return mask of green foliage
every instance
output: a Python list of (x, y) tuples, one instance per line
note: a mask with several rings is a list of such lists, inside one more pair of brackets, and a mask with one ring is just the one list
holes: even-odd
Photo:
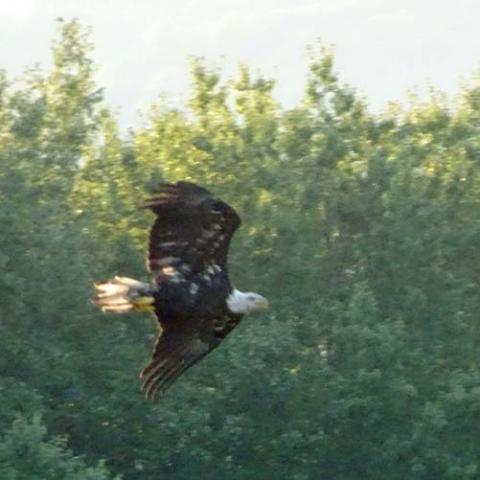
[(87, 467), (82, 458), (73, 456), (71, 452), (65, 447), (65, 440), (59, 437), (48, 440), (46, 438), (47, 429), (42, 423), (39, 417), (34, 416), (30, 423), (21, 417), (17, 418), (11, 427), (0, 440), (0, 477), (6, 480), (105, 480), (114, 478), (109, 474), (102, 461), (95, 467)]
[[(192, 95), (186, 107), (173, 109), (166, 102), (152, 107), (149, 125), (123, 139), (94, 79), (89, 33), (77, 21), (59, 22), (59, 38), (53, 45), (52, 71), (29, 70), (21, 83), (10, 81), (5, 73), (0, 74), (0, 288), (2, 351), (0, 358), (0, 477), (8, 479), (111, 479), (110, 470), (129, 480), (149, 478), (189, 479), (316, 478), (342, 479), (474, 479), (479, 477), (480, 371), (478, 314), (480, 223), (477, 213), (480, 195), (480, 88), (476, 79), (451, 103), (436, 91), (425, 102), (414, 99), (408, 107), (394, 105), (384, 115), (371, 115), (365, 101), (336, 75), (331, 48), (312, 53), (304, 99), (293, 109), (283, 110), (273, 97), (274, 81), (253, 75), (245, 64), (240, 66), (236, 79), (226, 80), (199, 58), (192, 62)], [(209, 188), (239, 209), (244, 225), (234, 240), (230, 258), (232, 280), (242, 289), (259, 291), (271, 300), (271, 314), (245, 320), (222, 347), (185, 375), (158, 404), (148, 404), (136, 386), (138, 369), (147, 361), (156, 329), (152, 319), (137, 317), (106, 318), (88, 305), (92, 280), (119, 273), (144, 278), (143, 255), (151, 215), (137, 208), (148, 191), (162, 180), (192, 180)]]

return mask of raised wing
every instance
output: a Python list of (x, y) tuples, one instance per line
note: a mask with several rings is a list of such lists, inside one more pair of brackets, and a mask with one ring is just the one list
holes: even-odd
[(175, 184), (165, 184), (146, 202), (145, 207), (151, 209), (157, 216), (150, 233), (147, 264), (150, 271), (161, 273), (172, 274), (173, 270), (183, 273), (195, 273), (203, 271), (216, 265), (222, 270), (226, 268), (226, 260), (230, 241), (235, 231), (240, 224), (240, 218), (233, 208), (224, 202), (215, 198), (206, 190), (191, 183), (185, 182), (179, 182)]

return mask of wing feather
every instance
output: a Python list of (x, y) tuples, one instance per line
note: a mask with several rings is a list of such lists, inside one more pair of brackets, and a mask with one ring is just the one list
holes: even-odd
[(153, 211), (157, 217), (151, 229), (150, 233), (147, 264), (150, 271), (162, 274), (166, 267), (172, 267), (179, 270), (183, 269), (183, 273), (195, 273), (203, 271), (211, 265), (218, 265), (221, 269), (225, 269), (229, 243), (235, 231), (240, 224), (240, 218), (233, 208), (224, 202), (215, 198), (205, 189), (188, 182), (177, 182), (179, 183), (162, 185), (154, 195), (146, 201), (145, 206)]
[(170, 326), (166, 326), (159, 337), (156, 344), (151, 362), (141, 371), (140, 378), (143, 380), (142, 389), (148, 399), (154, 399), (158, 393), (163, 393), (179, 376), (196, 363), (219, 344), (219, 340), (212, 336), (207, 340), (200, 338), (198, 332), (192, 332), (178, 326), (174, 327)]

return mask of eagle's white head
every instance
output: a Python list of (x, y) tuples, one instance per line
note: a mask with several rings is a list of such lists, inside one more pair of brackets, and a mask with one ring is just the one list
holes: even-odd
[(266, 310), (269, 308), (269, 303), (267, 299), (257, 293), (249, 292), (242, 292), (236, 289), (234, 289), (228, 297), (227, 300), (227, 306), (232, 313), (239, 314), (247, 314), (254, 313)]

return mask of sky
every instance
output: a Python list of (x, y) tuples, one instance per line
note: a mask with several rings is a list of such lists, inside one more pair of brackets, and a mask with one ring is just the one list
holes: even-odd
[(49, 47), (56, 34), (56, 17), (78, 18), (82, 24), (93, 27), (94, 58), (98, 65), (97, 82), (104, 88), (107, 102), (118, 115), (123, 128), (138, 126), (142, 122), (140, 112), (146, 112), (149, 106), (164, 93), (178, 104), (185, 97), (189, 86), (189, 59), (193, 56), (203, 56), (210, 65), (222, 68), (226, 75), (233, 75), (239, 63), (247, 63), (253, 70), (277, 81), (275, 95), (285, 108), (293, 107), (300, 99), (304, 90), (307, 68), (306, 47), (320, 41), (334, 46), (337, 70), (341, 78), (367, 98), (374, 111), (381, 111), (389, 101), (406, 101), (408, 90), (427, 91), (427, 83), (450, 94), (457, 92), (462, 79), (470, 79), (480, 66), (480, 37), (478, 33), (480, 14), (480, 0), (169, 0), (0, 0), (0, 65), (13, 77), (20, 75), (25, 67), (37, 63), (48, 66), (50, 55)]

